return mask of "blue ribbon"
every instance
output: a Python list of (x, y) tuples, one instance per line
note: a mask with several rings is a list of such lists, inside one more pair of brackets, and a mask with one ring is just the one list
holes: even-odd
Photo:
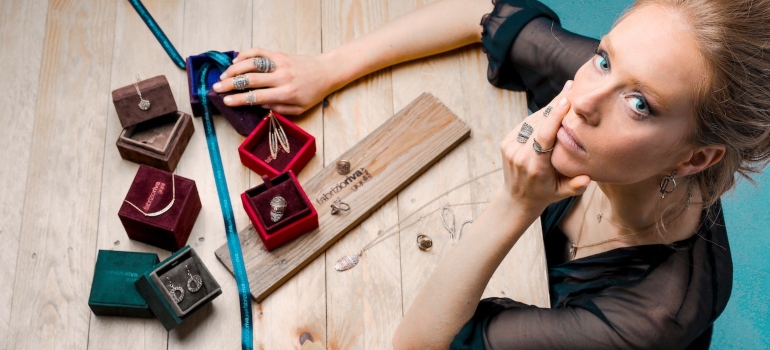
[(206, 78), (209, 70), (216, 65), (222, 72), (232, 64), (230, 57), (220, 52), (210, 51), (205, 53), (212, 61), (205, 62), (200, 69), (198, 92), (204, 111), (203, 118), (204, 129), (216, 185), (225, 225), (227, 241), (239, 294), (241, 314), (242, 334), (242, 348), (250, 350), (253, 348), (252, 332), (251, 301), (248, 277), (243, 259), (241, 247), (236, 228), (235, 221), (217, 139), (213, 123), (207, 95), (209, 88), (206, 83)]
[(186, 65), (185, 61), (178, 52), (165, 34), (141, 2), (140, 0), (128, 0), (129, 2), (134, 8), (138, 14), (145, 23), (175, 64), (180, 68), (185, 69)]
[[(206, 139), (226, 231), (227, 241), (239, 294), (241, 317), (242, 349), (253, 350), (253, 319), (251, 314), (252, 308), (248, 277), (246, 271), (227, 185), (217, 138), (212, 119), (211, 110), (207, 97), (208, 89), (206, 78), (210, 69), (215, 67), (224, 72), (232, 63), (230, 57), (220, 52), (211, 51), (204, 53), (210, 60), (201, 65), (197, 91), (204, 110), (203, 121)], [(174, 62), (180, 68), (185, 69), (185, 62), (143, 5), (140, 0), (128, 0)]]

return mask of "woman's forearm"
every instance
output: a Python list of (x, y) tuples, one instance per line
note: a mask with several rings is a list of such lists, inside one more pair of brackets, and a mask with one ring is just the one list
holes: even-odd
[(454, 336), (470, 318), (475, 310), (486, 286), (497, 268), (510, 250), (528, 227), (535, 221), (539, 214), (521, 206), (502, 190), (498, 190), (485, 210), (470, 227), (467, 233), (439, 264), (408, 310), (398, 328), (393, 340), (395, 349), (447, 349)]
[(491, 12), (493, 6), (490, 0), (441, 0), (411, 12), (392, 21), (372, 32), (322, 54), (321, 58), (335, 69), (331, 70), (332, 92), (365, 75), (389, 66), (403, 62), (444, 52), (480, 41), (481, 33), (480, 20), (484, 14)]

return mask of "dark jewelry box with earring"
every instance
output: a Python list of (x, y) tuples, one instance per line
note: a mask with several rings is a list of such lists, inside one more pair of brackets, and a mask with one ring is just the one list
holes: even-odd
[(135, 288), (147, 303), (154, 314), (161, 322), (166, 330), (170, 330), (184, 321), (192, 314), (221, 294), (220, 286), (195, 252), (190, 246), (186, 246), (146, 271), (135, 282)]
[[(203, 106), (201, 103), (201, 99), (198, 93), (200, 77), (200, 68), (207, 62), (212, 61), (204, 52), (203, 54), (186, 57), (186, 66), (190, 98), (190, 102), (193, 114), (195, 117), (199, 117), (203, 116)], [(216, 66), (212, 66), (206, 75), (207, 86), (211, 86), (220, 80), (219, 77), (223, 72)], [(232, 51), (222, 52), (232, 59), (237, 56), (237, 52)], [(221, 114), (219, 110), (215, 106), (211, 106), (211, 114)]]
[(141, 164), (119, 211), (118, 215), (127, 233), (129, 238), (171, 251), (176, 251), (185, 245), (202, 207), (195, 181), (158, 169)]
[(168, 171), (173, 171), (177, 165), (194, 131), (192, 120), (191, 116), (178, 110), (167, 79), (162, 75), (131, 84), (112, 91), (113, 102), (123, 130), (116, 141), (116, 145), (122, 158), (134, 162), (151, 166)]
[[(315, 138), (281, 115), (270, 111), (238, 148), (240, 159), (243, 164), (258, 174), (273, 177), (290, 170), (296, 174), (300, 172), (314, 156), (316, 152)], [(278, 130), (277, 141), (272, 145), (276, 147), (272, 151), (270, 138), (274, 131)], [(280, 135), (285, 135), (286, 146), (280, 142)]]
[[(266, 249), (270, 251), (318, 227), (319, 225), (317, 212), (292, 172), (288, 171), (270, 179), (264, 175), (262, 184), (248, 190), (241, 195), (243, 206), (248, 216), (255, 228)], [(276, 200), (282, 197), (282, 207), (276, 207)]]

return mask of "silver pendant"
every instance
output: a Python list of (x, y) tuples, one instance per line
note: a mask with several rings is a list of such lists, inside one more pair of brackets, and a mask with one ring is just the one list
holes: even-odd
[(345, 271), (353, 268), (360, 262), (359, 255), (348, 255), (341, 258), (335, 263), (334, 268), (338, 271)]
[(570, 260), (574, 260), (576, 255), (577, 247), (575, 244), (571, 243), (570, 244), (570, 248), (569, 252), (570, 256)]
[(603, 215), (604, 214), (598, 213), (596, 217), (597, 217), (597, 222), (600, 223), (602, 219)]
[(138, 106), (142, 111), (146, 111), (150, 108), (151, 104), (150, 101), (144, 99), (140, 97), (140, 101), (138, 105)]

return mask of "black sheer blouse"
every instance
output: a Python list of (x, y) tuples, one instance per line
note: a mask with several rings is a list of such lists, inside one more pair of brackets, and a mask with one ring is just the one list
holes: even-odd
[[(720, 202), (703, 210), (701, 224), (695, 235), (688, 239), (669, 245), (649, 245), (621, 248), (566, 262), (564, 255), (568, 241), (557, 226), (576, 199), (570, 198), (550, 205), (541, 217), (547, 259), (551, 308), (547, 309), (527, 305), (505, 298), (488, 298), (480, 302), (474, 315), (455, 337), (451, 349), (683, 349), (709, 348), (712, 324), (725, 308), (732, 288), (732, 262)], [(582, 64), (593, 56), (599, 41), (568, 32), (560, 27), (558, 17), (544, 5), (534, 0), (502, 0), (495, 4), (494, 11), (483, 19), (483, 43), (489, 59), (488, 79), (491, 83), (502, 88), (527, 91), (530, 109), (537, 110), (552, 100)]]

